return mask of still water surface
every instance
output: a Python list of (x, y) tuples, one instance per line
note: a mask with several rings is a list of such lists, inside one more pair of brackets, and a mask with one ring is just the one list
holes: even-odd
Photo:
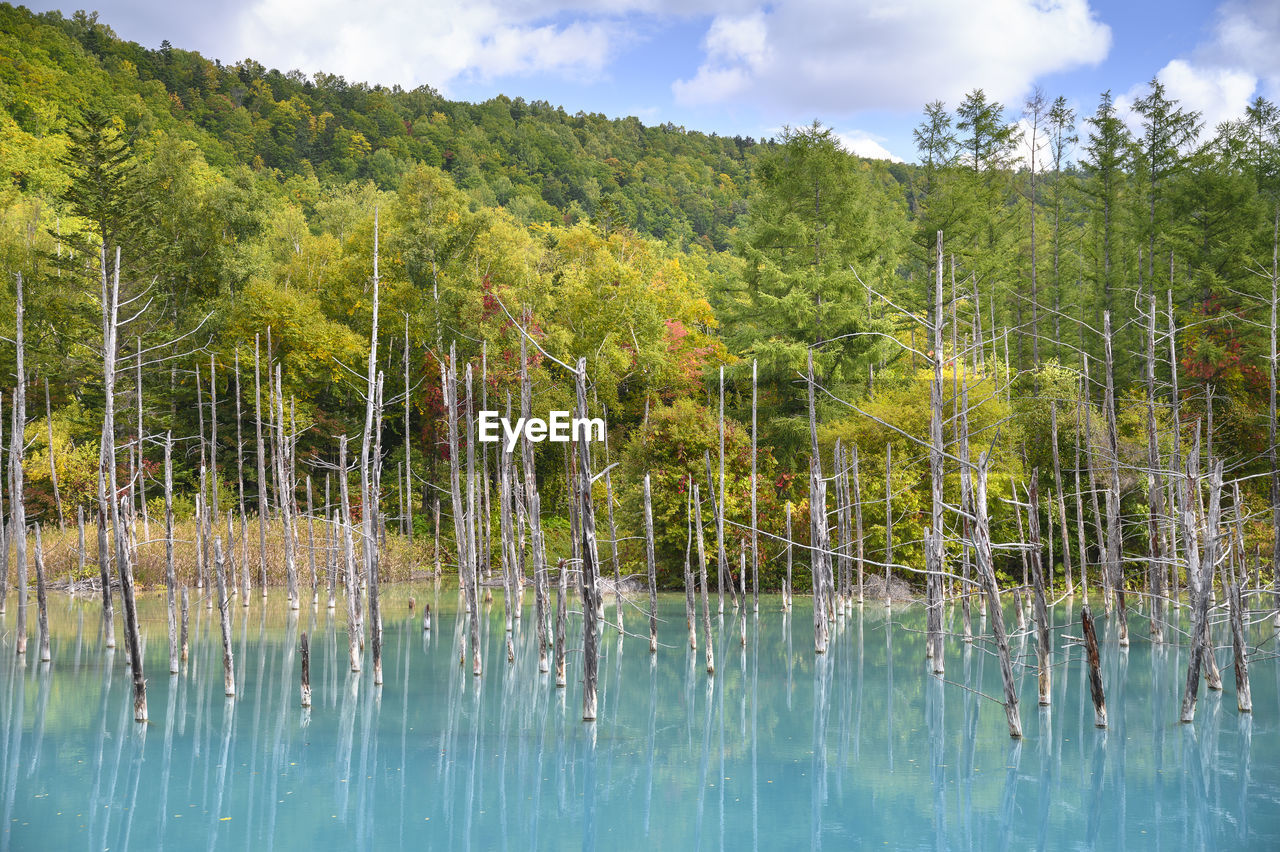
[[(238, 698), (224, 698), (217, 612), (193, 607), (191, 657), (182, 676), (168, 676), (163, 597), (140, 600), (151, 723), (134, 725), (125, 649), (102, 650), (97, 602), (52, 597), (53, 664), (23, 661), (13, 653), (14, 601), (11, 595), (0, 647), (0, 849), (728, 849), (831, 848), (952, 849), (1280, 849), (1280, 661), (1270, 626), (1254, 626), (1253, 717), (1236, 712), (1233, 675), (1224, 667), (1225, 693), (1202, 693), (1195, 726), (1176, 722), (1187, 646), (1149, 646), (1142, 618), (1133, 615), (1133, 647), (1121, 652), (1108, 625), (1102, 656), (1111, 728), (1095, 730), (1079, 647), (1064, 643), (1063, 634), (1079, 635), (1079, 607), (1058, 606), (1052, 708), (1037, 708), (1034, 670), (1020, 672), (1024, 741), (1009, 740), (1002, 707), (978, 693), (1001, 694), (997, 661), (981, 646), (948, 641), (945, 682), (924, 668), (923, 608), (868, 605), (836, 626), (828, 655), (814, 657), (808, 600), (787, 616), (766, 596), (741, 648), (735, 617), (713, 625), (717, 672), (708, 678), (702, 652), (687, 649), (682, 595), (660, 599), (660, 653), (649, 655), (647, 638), (603, 633), (598, 722), (581, 723), (580, 652), (569, 655), (569, 689), (538, 673), (531, 606), (516, 633), (516, 664), (506, 663), (501, 603), (485, 612), (483, 677), (457, 665), (462, 632), (455, 589), (384, 587), (384, 686), (373, 688), (371, 672), (348, 673), (344, 623), (323, 609), (288, 615), (281, 594), (231, 609)], [(299, 631), (311, 633), (312, 710), (299, 708)], [(408, 595), (433, 604), (433, 631), (407, 610)], [(1033, 664), (1034, 637), (1019, 636), (1014, 649)], [(647, 618), (633, 610), (626, 627), (647, 633)]]

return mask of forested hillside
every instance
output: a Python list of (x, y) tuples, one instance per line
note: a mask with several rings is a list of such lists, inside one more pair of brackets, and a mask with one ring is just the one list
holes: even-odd
[[(1036, 472), (1064, 500), (1049, 452), (1054, 439), (1069, 483), (1106, 444), (1103, 312), (1114, 330), (1115, 447), (1126, 515), (1148, 511), (1147, 450), (1176, 457), (1201, 421), (1211, 448), (1243, 476), (1249, 543), (1271, 552), (1274, 454), (1274, 330), (1280, 214), (1280, 112), (1259, 99), (1240, 123), (1205, 129), (1153, 80), (1127, 127), (1109, 94), (1083, 112), (1052, 96), (1002, 106), (976, 89), (959, 105), (928, 104), (916, 133), (917, 163), (893, 165), (850, 156), (818, 122), (762, 143), (498, 97), (481, 105), (449, 101), (427, 86), (409, 91), (242, 62), (226, 66), (166, 43), (156, 51), (119, 39), (95, 16), (38, 15), (3, 3), (0, 7), (0, 262), (5, 274), (0, 330), (14, 338), (17, 276), (25, 287), (26, 493), (34, 517), (54, 518), (49, 432), (63, 504), (92, 505), (104, 403), (102, 281), (119, 276), (122, 326), (116, 407), (123, 479), (156, 483), (164, 434), (176, 438), (178, 491), (194, 492), (206, 439), (216, 447), (221, 488), (234, 487), (238, 445), (252, 475), (256, 356), (263, 387), (278, 364), (300, 472), (320, 477), (336, 457), (335, 435), (357, 433), (364, 421), (375, 264), (380, 283), (376, 362), (385, 374), (384, 470), (408, 460), (413, 484), (387, 473), (384, 498), (392, 507), (407, 496), (422, 531), (448, 467), (441, 420), (440, 361), (452, 345), (476, 373), (477, 403), (500, 409), (518, 394), (523, 324), (531, 331), (535, 411), (572, 407), (573, 385), (555, 362), (587, 358), (593, 404), (609, 415), (611, 449), (630, 478), (653, 471), (661, 553), (674, 560), (685, 549), (685, 489), (718, 454), (719, 368), (726, 368), (728, 517), (750, 519), (749, 468), (760, 463), (759, 527), (780, 533), (788, 500), (807, 530), (809, 429), (803, 371), (813, 353), (822, 451), (856, 444), (861, 457), (868, 553), (886, 549), (885, 491), (892, 493), (898, 562), (920, 562), (930, 482), (919, 444), (929, 431), (934, 281), (944, 278), (946, 383), (967, 382), (974, 439), (993, 444), (992, 498), (1007, 498)], [(564, 513), (564, 461), (553, 444), (538, 451), (547, 511)], [(759, 454), (750, 453), (752, 361), (759, 372)], [(621, 529), (639, 529), (638, 492), (618, 496)], [(1018, 513), (994, 511), (995, 536), (1020, 541)], [(1122, 546), (1132, 558), (1151, 546), (1136, 525)], [(17, 375), (15, 346), (0, 346), (0, 372)], [(1065, 507), (1062, 520), (1091, 509), (1088, 499)], [(961, 488), (948, 459), (948, 490)]]

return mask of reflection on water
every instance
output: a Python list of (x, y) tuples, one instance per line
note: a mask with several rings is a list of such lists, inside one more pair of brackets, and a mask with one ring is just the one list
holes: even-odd
[[(1052, 706), (1036, 707), (1034, 670), (1020, 669), (1024, 742), (1010, 741), (1002, 709), (984, 696), (1001, 693), (998, 667), (983, 643), (948, 642), (947, 682), (927, 674), (921, 609), (864, 608), (836, 623), (827, 655), (812, 654), (812, 622), (801, 600), (790, 617), (768, 599), (748, 621), (748, 646), (740, 649), (731, 613), (712, 626), (719, 667), (712, 679), (684, 640), (682, 596), (662, 600), (661, 652), (650, 656), (645, 638), (620, 638), (608, 627), (601, 645), (599, 722), (579, 721), (580, 655), (571, 655), (568, 691), (538, 672), (532, 607), (516, 628), (517, 664), (492, 664), (481, 679), (457, 663), (464, 635), (454, 590), (428, 587), (386, 589), (383, 687), (347, 670), (344, 625), (325, 610), (288, 614), (279, 594), (266, 606), (232, 607), (238, 698), (224, 698), (217, 614), (193, 605), (191, 655), (181, 675), (168, 676), (163, 598), (141, 600), (152, 723), (134, 724), (126, 655), (102, 649), (97, 603), (52, 599), (53, 664), (14, 655), (12, 606), (0, 642), (0, 849), (101, 849), (644, 848), (753, 849), (782, 847), (956, 849), (1280, 848), (1280, 660), (1262, 652), (1251, 669), (1257, 718), (1237, 713), (1231, 676), (1225, 693), (1202, 693), (1195, 726), (1176, 722), (1186, 644), (1152, 647), (1142, 640), (1121, 652), (1109, 623), (1102, 661), (1112, 728), (1095, 730), (1080, 647), (1055, 646)], [(313, 708), (299, 707), (299, 634), (310, 633)], [(488, 660), (505, 660), (501, 603), (482, 622)], [(425, 633), (406, 603), (410, 594), (432, 605), (435, 629)], [(1267, 653), (1276, 647), (1269, 625), (1258, 624), (1253, 638)], [(1035, 639), (1013, 637), (1014, 654), (1034, 661)], [(1070, 626), (1079, 616), (1068, 604), (1055, 611), (1055, 623)]]

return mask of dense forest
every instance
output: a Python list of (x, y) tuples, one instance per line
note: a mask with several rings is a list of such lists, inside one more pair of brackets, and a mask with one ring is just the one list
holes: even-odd
[[(427, 86), (410, 91), (264, 67), (250, 59), (228, 66), (164, 43), (156, 51), (120, 39), (94, 15), (59, 16), (0, 3), (0, 263), (4, 272), (0, 334), (14, 339), (17, 286), (25, 288), (26, 505), (29, 519), (51, 522), (94, 504), (105, 398), (100, 294), (118, 275), (121, 313), (115, 416), (121, 478), (158, 501), (164, 435), (174, 436), (178, 514), (191, 515), (207, 441), (216, 455), (215, 489), (235, 492), (239, 448), (251, 499), (257, 492), (252, 443), (257, 363), (264, 384), (279, 365), (281, 401), (296, 435), (295, 473), (320, 480), (337, 458), (337, 434), (357, 435), (365, 421), (375, 269), (380, 287), (376, 359), (386, 378), (381, 468), (409, 472), (383, 478), (384, 513), (428, 540), (449, 473), (440, 362), (451, 346), (476, 371), (476, 407), (502, 408), (519, 397), (521, 364), (530, 365), (535, 412), (574, 407), (573, 382), (556, 363), (586, 358), (593, 407), (608, 419), (618, 530), (625, 565), (643, 563), (639, 479), (651, 473), (662, 582), (679, 584), (690, 482), (706, 485), (721, 451), (717, 413), (724, 387), (725, 518), (780, 536), (789, 502), (800, 539), (808, 528), (810, 434), (803, 374), (813, 355), (821, 452), (856, 446), (866, 553), (881, 558), (892, 519), (894, 565), (922, 565), (931, 481), (926, 457), (934, 348), (919, 321), (945, 323), (945, 384), (966, 383), (974, 441), (992, 446), (992, 539), (1023, 542), (1021, 513), (1005, 509), (1034, 475), (1046, 494), (1045, 524), (1099, 511), (1096, 492), (1075, 500), (1071, 484), (1094, 475), (1079, 459), (1108, 450), (1123, 464), (1122, 515), (1140, 520), (1150, 511), (1149, 456), (1178, 458), (1198, 427), (1244, 489), (1237, 507), (1247, 551), (1271, 564), (1274, 451), (1274, 328), (1280, 216), (1280, 109), (1259, 98), (1239, 122), (1208, 129), (1152, 79), (1129, 124), (1107, 92), (1090, 112), (1037, 92), (1025, 104), (1001, 105), (975, 89), (959, 105), (927, 104), (916, 132), (917, 163), (893, 164), (851, 156), (819, 122), (761, 141), (579, 113), (502, 96), (478, 105), (449, 101)], [(568, 514), (562, 448), (547, 444), (536, 455), (549, 529)], [(1115, 442), (1109, 442), (1102, 374), (1104, 312), (1114, 333)], [(1120, 546), (1137, 579), (1151, 544), (1142, 522), (1129, 525)], [(778, 584), (780, 546), (762, 538), (762, 585)], [(758, 452), (752, 453), (752, 363), (758, 376)], [(15, 346), (0, 346), (0, 373), (18, 376)], [(943, 316), (933, 306), (938, 276), (946, 280)], [(998, 555), (1000, 570), (1015, 575), (1018, 554)], [(947, 459), (948, 499), (961, 478)], [(761, 485), (751, 525), (753, 464)], [(537, 344), (522, 361), (523, 326)]]

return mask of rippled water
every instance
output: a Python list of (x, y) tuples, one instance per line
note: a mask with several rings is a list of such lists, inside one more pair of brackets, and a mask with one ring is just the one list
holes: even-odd
[[(868, 606), (839, 623), (826, 657), (813, 655), (811, 611), (804, 600), (786, 617), (770, 597), (748, 621), (748, 645), (740, 647), (735, 618), (715, 624), (716, 675), (686, 645), (682, 595), (661, 599), (660, 653), (650, 656), (646, 636), (621, 639), (607, 627), (601, 647), (599, 720), (581, 723), (580, 653), (570, 654), (567, 691), (537, 673), (531, 606), (516, 635), (517, 663), (506, 664), (501, 604), (486, 610), (484, 676), (457, 665), (461, 634), (454, 590), (384, 588), (385, 685), (347, 671), (344, 624), (324, 611), (286, 614), (281, 594), (232, 609), (238, 698), (224, 699), (217, 611), (193, 609), (191, 660), (182, 676), (168, 676), (162, 597), (142, 600), (151, 723), (134, 724), (125, 649), (101, 649), (97, 603), (52, 598), (53, 664), (22, 661), (13, 654), (14, 599), (11, 594), (0, 647), (0, 849), (47, 849), (698, 848), (1095, 849), (1280, 848), (1280, 662), (1270, 626), (1254, 626), (1253, 717), (1237, 713), (1230, 669), (1225, 693), (1203, 693), (1194, 726), (1176, 721), (1187, 647), (1148, 645), (1141, 616), (1133, 615), (1134, 645), (1121, 652), (1108, 629), (1102, 652), (1111, 728), (1095, 730), (1078, 649), (1057, 634), (1052, 708), (1037, 708), (1034, 671), (1020, 671), (1024, 741), (1010, 741), (1001, 706), (979, 695), (1001, 693), (997, 660), (982, 648), (948, 640), (945, 682), (924, 668), (923, 608)], [(311, 633), (314, 708), (300, 709), (298, 633)], [(426, 634), (406, 606), (408, 595), (433, 603), (434, 630)], [(1033, 663), (1035, 638), (1020, 636), (1014, 648)], [(1078, 609), (1059, 606), (1055, 624), (1078, 622)], [(647, 633), (644, 617), (634, 611), (626, 627)]]

